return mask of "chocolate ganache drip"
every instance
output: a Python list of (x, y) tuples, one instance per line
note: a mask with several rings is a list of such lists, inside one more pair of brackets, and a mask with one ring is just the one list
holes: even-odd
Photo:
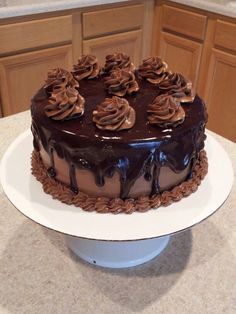
[(44, 88), (49, 94), (53, 92), (54, 89), (57, 89), (63, 87), (68, 87), (77, 88), (79, 87), (79, 83), (75, 80), (72, 74), (68, 71), (64, 69), (60, 68), (55, 68), (48, 72), (48, 77), (45, 83)]
[(150, 57), (143, 60), (143, 64), (139, 66), (138, 71), (139, 76), (154, 84), (158, 84), (164, 80), (165, 80), (169, 73), (168, 69), (168, 65), (158, 57), (157, 56), (155, 57)]
[(133, 108), (129, 106), (127, 99), (117, 97), (116, 95), (111, 98), (106, 98), (102, 103), (97, 106), (97, 110), (93, 111), (93, 120), (98, 128), (104, 130), (114, 131), (118, 131), (132, 128), (135, 122), (135, 112)]
[(79, 81), (86, 78), (87, 79), (92, 79), (98, 76), (100, 72), (100, 68), (98, 64), (98, 60), (97, 60), (96, 56), (90, 55), (82, 55), (81, 59), (80, 57), (77, 64), (75, 65), (74, 66), (73, 73), (75, 78)]
[(104, 72), (108, 73), (109, 72), (113, 70), (118, 68), (122, 69), (126, 69), (132, 71), (136, 70), (134, 65), (131, 61), (129, 56), (124, 53), (120, 52), (116, 52), (118, 53), (111, 54), (106, 56), (106, 59), (104, 68)]
[(104, 78), (104, 83), (108, 93), (113, 94), (117, 96), (122, 96), (126, 95), (126, 93), (130, 95), (131, 94), (138, 91), (139, 87), (134, 74), (133, 72), (122, 69), (117, 69), (112, 71), (108, 77)]
[(167, 94), (171, 94), (174, 98), (178, 98), (181, 103), (189, 102), (193, 102), (194, 98), (195, 98), (195, 94), (193, 90), (192, 83), (191, 81), (186, 79), (182, 74), (178, 73), (170, 73), (167, 78), (159, 84), (159, 88), (163, 93)]
[(185, 118), (185, 112), (183, 108), (181, 106), (179, 100), (175, 98), (171, 95), (169, 95), (163, 94), (165, 95), (160, 95), (155, 98), (152, 104), (149, 105), (147, 110), (148, 114), (148, 119), (151, 124), (155, 124), (163, 128), (165, 128), (171, 126), (175, 127), (183, 122)]
[(50, 118), (54, 120), (68, 120), (82, 116), (84, 112), (84, 104), (85, 100), (84, 99), (75, 88), (69, 87), (66, 88), (62, 87), (63, 88), (54, 90), (49, 100), (50, 104), (45, 106), (45, 114)]

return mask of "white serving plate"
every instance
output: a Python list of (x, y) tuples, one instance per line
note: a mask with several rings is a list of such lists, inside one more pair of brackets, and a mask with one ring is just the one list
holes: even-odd
[(31, 153), (33, 148), (32, 143), (32, 136), (29, 129), (16, 138), (6, 152), (2, 160), (0, 170), (0, 176), (3, 188), (7, 196), (17, 209), (21, 211), (24, 215), (38, 223), (51, 229), (80, 238), (111, 241), (125, 241), (147, 239), (155, 238), (179, 232), (197, 224), (211, 215), (221, 206), (229, 194), (233, 183), (233, 171), (230, 159), (225, 151), (219, 143), (209, 134), (207, 135), (206, 146), (209, 162), (209, 172), (197, 191), (188, 197), (167, 207), (162, 207), (143, 213), (134, 212), (130, 215), (124, 214), (99, 214), (95, 212), (86, 212), (77, 207), (66, 205), (44, 193), (40, 183), (31, 175), (30, 166)]

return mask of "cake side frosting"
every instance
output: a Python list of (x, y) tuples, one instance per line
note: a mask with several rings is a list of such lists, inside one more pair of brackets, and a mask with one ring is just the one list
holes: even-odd
[(143, 196), (136, 198), (128, 198), (124, 200), (117, 198), (110, 199), (110, 198), (100, 196), (98, 197), (92, 197), (82, 192), (76, 194), (72, 192), (70, 188), (69, 188), (47, 175), (47, 171), (38, 152), (33, 151), (31, 161), (32, 173), (40, 183), (41, 182), (45, 193), (50, 194), (53, 198), (57, 199), (66, 204), (70, 205), (74, 205), (81, 208), (86, 211), (95, 211), (99, 213), (111, 213), (116, 214), (121, 213), (130, 214), (136, 211), (139, 212), (145, 212), (151, 208), (156, 209), (161, 206), (166, 206), (179, 201), (183, 198), (188, 196), (196, 191), (207, 173), (208, 169), (208, 163), (206, 153), (204, 150), (200, 152), (199, 158), (193, 168), (193, 173), (192, 177), (171, 189), (155, 195), (151, 197)]

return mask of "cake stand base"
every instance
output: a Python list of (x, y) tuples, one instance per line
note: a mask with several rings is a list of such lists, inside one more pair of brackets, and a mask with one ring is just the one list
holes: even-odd
[(123, 268), (135, 266), (146, 262), (152, 259), (161, 253), (166, 247), (169, 241), (170, 236), (165, 236), (151, 239), (134, 241), (124, 241), (120, 242), (114, 241), (103, 241), (86, 239), (65, 235), (65, 239), (67, 244), (72, 251), (78, 256), (84, 260), (92, 264), (110, 268)]

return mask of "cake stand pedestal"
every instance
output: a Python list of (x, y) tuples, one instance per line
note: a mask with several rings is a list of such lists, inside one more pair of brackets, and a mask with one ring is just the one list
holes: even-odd
[(2, 160), (0, 170), (0, 178), (5, 193), (13, 205), (27, 217), (46, 227), (64, 234), (66, 242), (73, 252), (90, 263), (106, 267), (116, 268), (131, 267), (146, 262), (161, 253), (167, 245), (171, 234), (185, 230), (199, 223), (214, 213), (223, 203), (229, 195), (233, 182), (233, 171), (231, 163), (227, 154), (220, 144), (208, 133), (206, 147), (209, 163), (209, 170), (207, 175), (196, 192), (184, 199), (167, 207), (162, 207), (143, 213), (134, 212), (130, 215), (124, 214), (99, 214), (95, 212), (86, 212), (77, 207), (66, 205), (57, 200), (53, 200), (51, 196), (44, 193), (41, 185), (30, 173), (30, 162), (33, 140), (29, 129), (16, 138), (6, 152)]
[(72, 251), (81, 258), (92, 264), (112, 268), (119, 268), (130, 267), (142, 264), (152, 259), (161, 253), (165, 249), (169, 242), (170, 236), (157, 237), (152, 239), (131, 241), (121, 241), (117, 242), (109, 241), (101, 241), (97, 240), (83, 239), (67, 235), (65, 238), (67, 244)]

